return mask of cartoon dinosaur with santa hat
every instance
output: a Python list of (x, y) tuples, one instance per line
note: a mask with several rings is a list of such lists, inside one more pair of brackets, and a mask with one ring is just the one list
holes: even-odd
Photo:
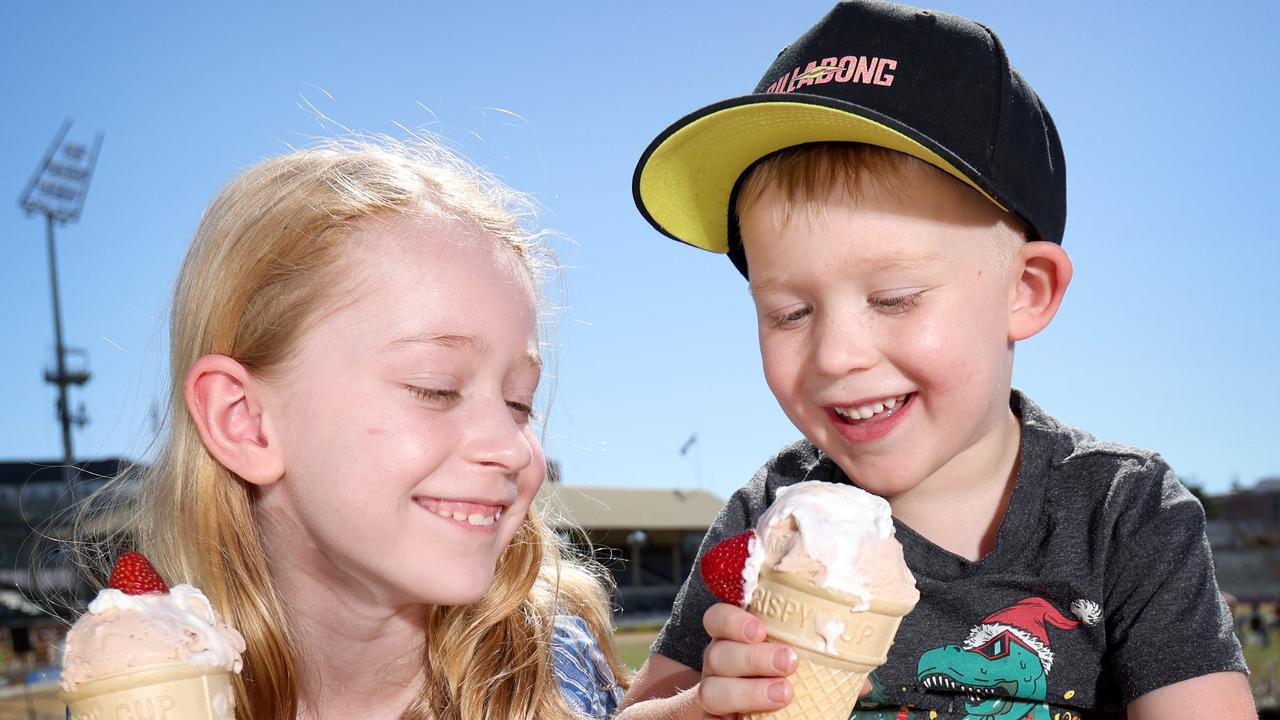
[[(987, 617), (971, 630), (969, 637), (960, 645), (950, 645), (927, 651), (919, 659), (917, 672), (918, 680), (925, 688), (967, 695), (966, 718), (974, 720), (1050, 720), (1049, 708), (1046, 704), (1047, 676), (1053, 664), (1053, 653), (1049, 646), (1048, 626), (1064, 630), (1076, 629), (1082, 621), (1067, 617), (1043, 598), (1028, 597)], [(1087, 624), (1096, 622), (1100, 613), (1098, 606), (1090, 601), (1076, 601), (1071, 610)]]

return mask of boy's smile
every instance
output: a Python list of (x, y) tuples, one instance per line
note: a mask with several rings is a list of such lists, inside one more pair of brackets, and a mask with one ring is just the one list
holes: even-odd
[(933, 495), (1006, 475), (1010, 443), (1016, 448), (1019, 427), (1008, 407), (1013, 356), (1008, 317), (1016, 286), (1011, 270), (1021, 239), (996, 207), (939, 171), (924, 167), (904, 169), (902, 178), (865, 180), (855, 197), (838, 187), (826, 196), (787, 203), (773, 187), (743, 211), (740, 221), (758, 319), (762, 357), (767, 381), (789, 419), (859, 485), (892, 500)]
[(833, 422), (841, 435), (854, 442), (871, 440), (887, 435), (907, 412), (910, 403), (916, 393), (907, 394), (847, 405), (830, 407)]

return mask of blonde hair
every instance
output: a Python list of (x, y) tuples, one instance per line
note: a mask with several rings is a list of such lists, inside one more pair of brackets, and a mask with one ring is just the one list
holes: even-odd
[[(257, 720), (293, 720), (298, 710), (298, 659), (284, 600), (274, 583), (254, 517), (255, 492), (207, 452), (183, 400), (184, 374), (198, 358), (211, 352), (230, 356), (256, 374), (269, 374), (286, 362), (311, 319), (329, 302), (346, 238), (371, 217), (423, 212), (478, 226), (515, 254), (537, 288), (547, 264), (540, 237), (522, 228), (530, 205), (520, 196), (432, 141), (418, 140), (411, 145), (362, 141), (337, 142), (284, 155), (251, 167), (222, 189), (202, 218), (177, 282), (171, 325), (169, 414), (172, 424), (154, 463), (140, 471), (128, 537), (171, 582), (189, 582), (203, 589), (220, 612), (247, 640), (243, 672), (235, 679), (239, 715)], [(403, 717), (409, 720), (481, 718), (571, 718), (554, 673), (551, 649), (552, 623), (558, 611), (581, 615), (598, 637), (618, 681), (627, 681), (611, 640), (610, 598), (599, 570), (562, 554), (562, 544), (532, 510), (499, 560), (492, 589), (472, 606), (428, 608), (423, 666), (424, 686)]]
[[(984, 204), (989, 202), (975, 191), (931, 164), (905, 153), (870, 144), (843, 142), (818, 142), (786, 148), (763, 158), (746, 171), (738, 192), (735, 210), (737, 217), (741, 217), (768, 193), (774, 193), (782, 201), (781, 220), (789, 219), (799, 208), (810, 212), (819, 211), (821, 201), (838, 192), (851, 202), (886, 196), (901, 196), (926, 177), (943, 178), (954, 187)], [(1011, 262), (1016, 251), (1030, 236), (1027, 226), (1012, 213), (1005, 213), (992, 247), (994, 261), (1004, 266)]]

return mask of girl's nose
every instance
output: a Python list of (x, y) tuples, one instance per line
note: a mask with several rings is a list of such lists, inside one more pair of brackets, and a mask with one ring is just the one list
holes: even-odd
[(463, 450), (469, 461), (499, 469), (505, 473), (517, 473), (529, 466), (533, 459), (534, 453), (526, 426), (517, 420), (512, 410), (502, 399), (492, 400), (487, 399), (475, 403), (468, 419), (469, 425)]

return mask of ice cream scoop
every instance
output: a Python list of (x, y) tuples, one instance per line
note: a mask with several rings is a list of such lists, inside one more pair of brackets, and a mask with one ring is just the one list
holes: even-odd
[(61, 682), (72, 718), (116, 717), (120, 707), (137, 709), (136, 717), (233, 719), (234, 695), (230, 685), (231, 674), (241, 671), (245, 641), (238, 631), (222, 621), (203, 592), (185, 583), (168, 588), (143, 555), (131, 551), (118, 558), (109, 587), (101, 590), (67, 634)]
[(884, 499), (851, 485), (811, 481), (780, 488), (773, 503), (760, 518), (755, 529), (755, 538), (743, 571), (744, 598), (752, 597), (761, 568), (808, 577), (814, 587), (858, 598), (853, 610), (865, 610), (872, 597), (913, 604), (919, 599), (914, 579), (905, 563), (902, 547), (896, 539), (890, 507)]

